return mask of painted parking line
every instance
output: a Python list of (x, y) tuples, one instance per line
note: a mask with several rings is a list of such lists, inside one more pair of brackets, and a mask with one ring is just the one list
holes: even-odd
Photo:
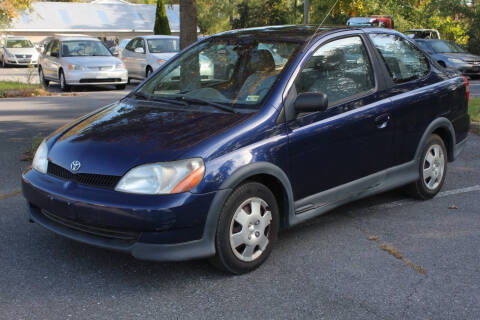
[(10, 198), (21, 194), (21, 190), (20, 189), (9, 193), (1, 194), (0, 195), (0, 200), (2, 200)]
[[(439, 198), (453, 195), (471, 192), (475, 192), (480, 191), (480, 185), (475, 185), (473, 186), (456, 189), (441, 192), (436, 195), (436, 198)], [(395, 201), (393, 202), (376, 205), (367, 208), (370, 209), (389, 209), (405, 205), (416, 203), (419, 201), (417, 200), (398, 200), (400, 201)]]

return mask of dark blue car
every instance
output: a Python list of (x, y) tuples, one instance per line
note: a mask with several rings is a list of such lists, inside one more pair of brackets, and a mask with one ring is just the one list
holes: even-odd
[[(306, 26), (280, 26), (225, 32), (199, 41), (169, 61), (125, 98), (74, 121), (52, 133), (39, 147), (32, 165), (23, 175), (23, 193), (29, 204), (31, 220), (56, 233), (87, 244), (128, 253), (139, 259), (170, 261), (210, 257), (215, 265), (231, 273), (243, 273), (256, 268), (266, 260), (277, 238), (278, 231), (302, 222), (348, 202), (394, 188), (407, 186), (413, 195), (423, 199), (433, 198), (444, 184), (448, 162), (455, 159), (465, 143), (470, 123), (467, 111), (469, 89), (467, 80), (455, 72), (441, 68), (400, 33), (385, 29), (323, 28), (319, 30)], [(200, 63), (200, 58), (209, 60), (209, 69)]]

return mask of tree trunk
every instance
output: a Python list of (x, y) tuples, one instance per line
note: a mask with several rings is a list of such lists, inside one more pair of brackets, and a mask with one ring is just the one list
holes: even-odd
[(308, 0), (304, 0), (304, 24), (309, 24), (309, 17), (310, 5), (310, 1)]
[(197, 41), (197, 13), (196, 0), (179, 0), (180, 8), (180, 49), (182, 49), (193, 43)]

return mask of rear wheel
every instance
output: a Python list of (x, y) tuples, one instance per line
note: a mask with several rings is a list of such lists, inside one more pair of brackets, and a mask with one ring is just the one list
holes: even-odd
[(50, 81), (46, 79), (45, 79), (44, 75), (43, 70), (40, 66), (39, 69), (39, 76), (40, 82), (44, 87), (48, 87)]
[(70, 90), (70, 87), (66, 82), (65, 76), (63, 70), (60, 70), (60, 74), (59, 79), (61, 89), (65, 92)]
[(408, 188), (409, 193), (413, 196), (420, 199), (424, 199), (424, 200), (433, 198), (441, 189), (444, 183), (447, 171), (447, 157), (446, 148), (444, 143), (440, 136), (432, 134), (427, 141), (427, 142), (422, 151), (419, 163), (419, 178), (416, 182), (411, 184)]
[(276, 240), (279, 226), (279, 212), (277, 202), (274, 195), (267, 187), (262, 184), (254, 182), (250, 182), (242, 185), (233, 191), (224, 206), (218, 222), (215, 242), (216, 250), (216, 255), (212, 260), (214, 265), (224, 271), (234, 274), (242, 274), (253, 270), (260, 266), (268, 257)]

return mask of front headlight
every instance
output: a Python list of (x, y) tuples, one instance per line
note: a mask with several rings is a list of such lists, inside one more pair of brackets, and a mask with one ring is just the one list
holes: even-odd
[(463, 60), (455, 58), (448, 58), (449, 61), (456, 64), (463, 64), (464, 62)]
[(15, 58), (15, 55), (7, 51), (5, 51), (7, 57), (11, 58)]
[(199, 184), (203, 177), (205, 170), (203, 160), (199, 158), (143, 165), (132, 169), (124, 175), (115, 188), (116, 191), (143, 194), (171, 194), (189, 191)]
[(123, 70), (127, 68), (126, 67), (124, 63), (119, 63), (115, 65), (115, 69), (119, 70)]
[(82, 65), (76, 64), (69, 64), (68, 66), (68, 70), (72, 71), (71, 70), (79, 71), (84, 70), (84, 67)]
[(44, 139), (37, 149), (32, 164), (32, 168), (42, 173), (47, 173), (48, 163), (48, 149)]

